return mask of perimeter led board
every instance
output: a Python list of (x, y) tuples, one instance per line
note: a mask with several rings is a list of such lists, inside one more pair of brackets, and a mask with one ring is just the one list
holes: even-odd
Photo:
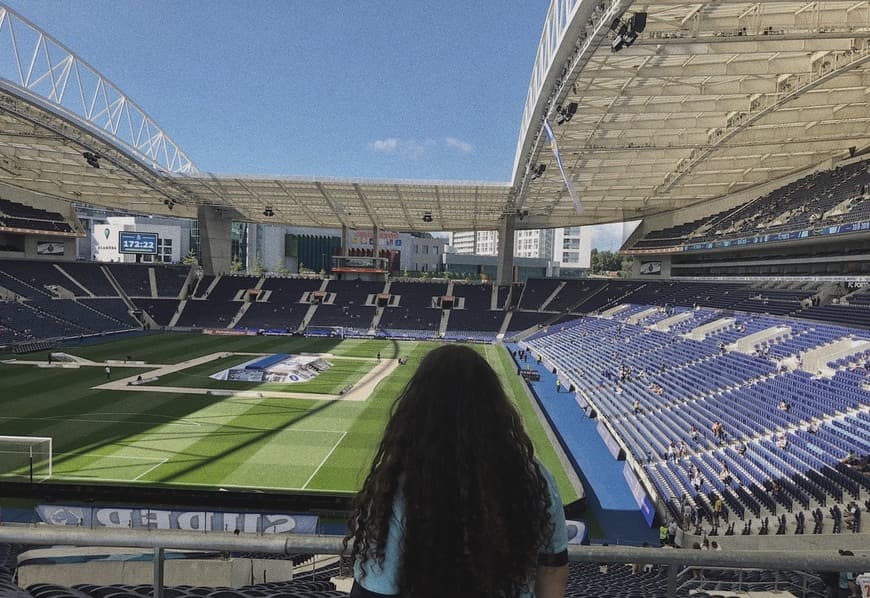
[(158, 233), (131, 232), (127, 231), (119, 231), (119, 253), (126, 254), (142, 254), (157, 255), (157, 249)]

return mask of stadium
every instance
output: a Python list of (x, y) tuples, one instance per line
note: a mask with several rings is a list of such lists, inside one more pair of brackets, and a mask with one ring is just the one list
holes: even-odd
[[(338, 556), (352, 499), (366, 476), (394, 400), (426, 353), (445, 343), (468, 343), (490, 363), (514, 402), (542, 463), (553, 473), (571, 523), (569, 596), (827, 596), (870, 595), (870, 257), (870, 3), (855, 0), (806, 2), (551, 0), (533, 64), (510, 181), (485, 182), (211, 174), (203, 171), (132, 97), (26, 15), (0, 4), (0, 398), (1, 594), (25, 597), (347, 596), (348, 565)], [(558, 254), (576, 250), (569, 228), (637, 221), (619, 251), (631, 268), (622, 274), (560, 276), (555, 265), (517, 256), (523, 235), (556, 234)], [(492, 234), (495, 256), (450, 256), (436, 233)]]

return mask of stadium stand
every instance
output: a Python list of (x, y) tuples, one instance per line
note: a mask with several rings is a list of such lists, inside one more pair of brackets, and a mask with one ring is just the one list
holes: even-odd
[(446, 293), (447, 285), (442, 283), (416, 282), (394, 282), (390, 288), (390, 295), (399, 297), (399, 305), (386, 307), (380, 321), (379, 328), (388, 331), (400, 331), (404, 330), (425, 331), (433, 334), (437, 333), (441, 317), (441, 310), (432, 307), (433, 297), (440, 297)]
[(0, 264), (0, 287), (4, 287), (24, 297), (32, 299), (43, 297), (51, 297), (56, 295), (50, 290), (50, 286), (60, 286), (78, 296), (87, 296), (86, 291), (82, 289), (49, 262), (2, 260)]
[[(202, 299), (195, 299), (188, 301), (177, 323), (178, 326), (206, 327), (227, 327), (243, 305), (243, 300), (237, 300), (242, 291), (254, 289), (260, 280), (260, 277), (248, 276), (222, 276), (207, 297)], [(202, 280), (196, 292), (200, 292), (204, 289)]]
[(304, 293), (314, 291), (320, 288), (322, 281), (318, 279), (267, 278), (262, 287), (264, 291), (272, 291), (268, 301), (254, 301), (236, 325), (237, 328), (279, 329), (294, 333), (300, 326), (310, 306), (310, 304), (300, 302)]
[[(850, 455), (866, 455), (870, 450), (870, 392), (866, 387), (868, 358), (864, 351), (829, 364), (831, 375), (818, 375), (799, 369), (801, 355), (840, 340), (861, 341), (853, 329), (768, 316), (739, 315), (731, 325), (698, 341), (670, 332), (666, 333), (626, 321), (650, 306), (633, 306), (611, 318), (586, 317), (530, 337), (525, 345), (562, 373), (594, 408), (599, 419), (614, 430), (634, 459), (643, 468), (676, 519), (690, 525), (684, 511), (689, 503), (692, 524), (711, 524), (710, 533), (720, 533), (712, 509), (720, 497), (729, 511), (752, 530), (752, 522), (792, 514), (788, 520), (778, 519), (778, 533), (803, 533), (802, 521), (813, 517), (836, 527), (836, 511), (816, 515), (818, 509), (832, 505), (844, 512), (848, 501), (860, 499), (861, 488), (870, 489), (870, 476), (845, 464)], [(736, 351), (733, 343), (766, 329), (778, 332), (763, 345), (755, 345), (749, 354)]]
[(61, 214), (44, 210), (8, 200), (0, 198), (0, 227), (16, 228), (57, 232), (72, 232), (72, 228)]
[(168, 326), (178, 309), (180, 302), (176, 299), (163, 299), (159, 298), (143, 299), (134, 299), (135, 307), (147, 313), (159, 326)]
[(648, 249), (674, 247), (691, 243), (703, 243), (711, 240), (734, 239), (761, 233), (769, 234), (866, 220), (870, 212), (870, 205), (867, 200), (870, 194), (870, 161), (862, 161), (833, 169), (814, 173), (733, 209), (724, 211), (687, 223), (650, 232), (633, 244), (632, 249)]
[(65, 262), (58, 266), (95, 296), (104, 297), (118, 296), (117, 292), (103, 271), (103, 265), (96, 263), (70, 262)]
[(107, 264), (105, 266), (121, 287), (126, 295), (130, 297), (152, 297), (149, 267), (144, 265), (112, 264)]
[(164, 265), (156, 265), (152, 267), (156, 277), (158, 297), (177, 297), (181, 294), (191, 269), (189, 266)]
[(489, 310), (492, 299), (492, 285), (456, 284), (453, 290), (454, 297), (464, 299), (463, 309), (455, 308), (451, 310), (444, 338), (458, 340), (462, 339), (480, 341), (490, 341), (495, 338), (501, 327), (506, 313), (502, 309)]
[(308, 326), (349, 326), (353, 328), (369, 330), (375, 313), (374, 304), (366, 305), (369, 297), (383, 292), (384, 284), (380, 282), (373, 282), (350, 280), (330, 280), (325, 291), (329, 294), (335, 293), (332, 304), (319, 304)]

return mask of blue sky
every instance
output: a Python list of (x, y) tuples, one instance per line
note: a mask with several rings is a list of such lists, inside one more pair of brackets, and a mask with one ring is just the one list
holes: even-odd
[(521, 112), (548, 2), (388, 1), (349, 2), (291, 1), (170, 1), (67, 0), (43, 1), (9, 0), (7, 4), (83, 57), (141, 105), (172, 136), (202, 170), (223, 173), (509, 181), (511, 174)]
[[(371, 0), (367, 2), (276, 1), (52, 0), (4, 0), (7, 4), (89, 62), (148, 112), (203, 171), (225, 174), (295, 175), (352, 178), (383, 178), (506, 181), (510, 179), (526, 91), (549, 1), (511, 2), (442, 0), (438, 2)], [(593, 247), (618, 249), (623, 237), (622, 225), (594, 227)]]

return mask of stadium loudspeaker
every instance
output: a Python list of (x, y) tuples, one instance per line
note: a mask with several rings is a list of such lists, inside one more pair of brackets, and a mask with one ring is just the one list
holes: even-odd
[(647, 19), (647, 12), (637, 12), (632, 18), (632, 29), (635, 33), (640, 34), (645, 30)]

